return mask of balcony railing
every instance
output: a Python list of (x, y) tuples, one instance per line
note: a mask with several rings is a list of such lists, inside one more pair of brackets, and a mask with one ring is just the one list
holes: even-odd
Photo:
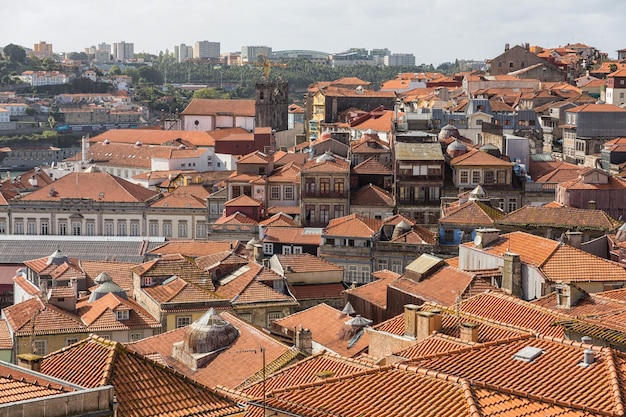
[(345, 192), (324, 192), (318, 191), (314, 192), (310, 191), (304, 191), (303, 196), (303, 198), (328, 198), (347, 199), (348, 197), (348, 193), (344, 191)]

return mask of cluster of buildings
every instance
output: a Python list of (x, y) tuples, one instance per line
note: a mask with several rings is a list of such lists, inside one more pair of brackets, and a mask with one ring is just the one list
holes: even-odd
[[(624, 110), (618, 102), (621, 69), (587, 71), (585, 62), (602, 59), (598, 50), (578, 44), (551, 49), (517, 45), (490, 61), (491, 69), (507, 68), (507, 73), (401, 74), (375, 91), (364, 79), (348, 78), (311, 84), (302, 107), (288, 102), (284, 81), (260, 79), (254, 100), (193, 100), (177, 119), (158, 129), (113, 129), (84, 139), (77, 154), (0, 182), (0, 354), (5, 384), (18, 384), (25, 394), (0, 399), (13, 412), (80, 400), (81, 409), (57, 408), (57, 415), (183, 415), (181, 410), (194, 410), (195, 415), (227, 416), (436, 415), (441, 416), (624, 415), (626, 330), (622, 316), (626, 305), (626, 182), (623, 178)], [(602, 90), (592, 90), (593, 77), (607, 84)]]

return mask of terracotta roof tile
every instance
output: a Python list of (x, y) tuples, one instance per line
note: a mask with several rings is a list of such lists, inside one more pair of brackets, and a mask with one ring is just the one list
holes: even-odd
[(375, 185), (369, 184), (352, 193), (350, 197), (351, 205), (361, 206), (380, 207), (392, 208), (395, 207), (395, 201), (391, 193)]
[[(0, 404), (8, 406), (6, 410), (17, 412), (15, 407), (11, 407), (12, 404), (23, 401), (35, 400), (47, 397), (52, 397), (71, 392), (77, 391), (77, 387), (68, 383), (62, 381), (49, 378), (43, 375), (27, 371), (13, 365), (5, 364), (0, 365)], [(56, 401), (53, 397), (50, 401)]]
[(169, 241), (158, 247), (146, 253), (152, 255), (183, 254), (183, 255), (195, 257), (208, 255), (220, 252), (232, 250), (236, 249), (239, 244), (239, 242), (235, 240), (231, 240), (227, 241)]
[(216, 144), (210, 134), (204, 131), (199, 131), (143, 129), (112, 129), (98, 135), (94, 136), (89, 139), (89, 143), (97, 143), (109, 140), (112, 144), (117, 143), (134, 144), (139, 142), (145, 145), (165, 145), (169, 144), (178, 146), (182, 142), (177, 142), (177, 139), (195, 146), (212, 147)]
[(51, 304), (42, 302), (38, 297), (36, 297), (2, 309), (3, 314), (6, 318), (8, 324), (16, 336), (26, 336), (32, 334), (32, 320), (35, 320), (34, 332), (38, 335), (67, 334), (72, 333), (88, 333), (87, 326), (83, 324), (79, 317)]
[(91, 337), (69, 347), (46, 356), (41, 365), (42, 373), (67, 380), (73, 383), (87, 387), (97, 387), (112, 384), (118, 401), (118, 415), (147, 416), (164, 415), (181, 417), (188, 416), (191, 411), (193, 415), (208, 417), (229, 416), (242, 411), (239, 406), (200, 384), (196, 383), (171, 369), (163, 366), (134, 353), (119, 343), (95, 337)]
[(391, 169), (381, 163), (372, 157), (371, 157), (352, 168), (352, 172), (356, 174), (373, 175), (393, 175)]
[(241, 100), (219, 99), (192, 99), (188, 106), (180, 114), (184, 116), (189, 115), (216, 115), (222, 113), (230, 113), (236, 116), (244, 116), (255, 117), (255, 100)]
[(318, 257), (312, 255), (307, 253), (295, 254), (287, 255), (279, 254), (275, 255), (283, 270), (289, 270), (294, 273), (318, 272), (337, 271), (343, 271), (342, 267)]
[(485, 152), (473, 149), (469, 149), (465, 154), (455, 157), (450, 161), (450, 165), (454, 167), (459, 166), (493, 166), (508, 167), (512, 168), (514, 164), (491, 155)]
[(128, 349), (144, 355), (160, 354), (167, 365), (191, 379), (210, 387), (221, 385), (232, 388), (241, 384), (262, 369), (263, 356), (259, 350), (260, 346), (265, 349), (265, 358), (268, 369), (276, 362), (280, 362), (280, 366), (285, 366), (289, 360), (287, 357), (294, 359), (293, 351), (287, 346), (275, 340), (263, 331), (229, 313), (223, 312), (220, 317), (235, 327), (239, 332), (238, 338), (226, 349), (217, 354), (206, 366), (199, 368), (195, 371), (172, 357), (172, 345), (183, 340), (183, 336), (186, 328), (177, 329), (151, 337), (127, 345)]
[(144, 187), (129, 182), (125, 180), (107, 173), (101, 173), (95, 172), (91, 173), (85, 172), (79, 173), (71, 173), (58, 179), (46, 186), (23, 197), (21, 201), (51, 201), (58, 202), (62, 199), (69, 198), (82, 198), (100, 202), (146, 202), (158, 195), (157, 193)]
[(342, 334), (346, 321), (350, 320), (350, 316), (343, 314), (338, 310), (323, 303), (308, 309), (293, 314), (273, 322), (272, 328), (280, 328), (293, 329), (302, 327), (310, 330), (314, 342), (335, 353), (341, 355), (348, 357), (355, 356), (367, 348), (369, 341), (368, 333), (363, 333), (353, 345), (349, 343), (351, 336)]
[(294, 296), (298, 301), (307, 300), (316, 300), (332, 298), (341, 298), (345, 288), (342, 283), (330, 283), (326, 284), (307, 284), (289, 285), (289, 289)]
[(346, 294), (362, 299), (379, 307), (385, 309), (387, 304), (387, 287), (401, 275), (389, 270), (383, 270), (372, 273), (372, 275), (375, 279), (375, 281), (369, 283), (358, 287), (345, 290)]
[(260, 226), (271, 227), (293, 227), (297, 225), (296, 221), (291, 217), (283, 213), (278, 213), (258, 223)]
[(611, 231), (621, 226), (622, 222), (612, 218), (603, 211), (599, 210), (582, 209), (564, 206), (560, 208), (525, 206), (497, 220), (497, 224), (513, 226), (524, 226), (531, 225), (534, 227), (559, 227), (563, 228), (567, 227), (576, 228), (576, 230), (598, 230)]
[(478, 227), (493, 227), (494, 221), (501, 219), (505, 214), (500, 210), (482, 202), (471, 200), (449, 209), (445, 211), (445, 215), (439, 219), (441, 224), (464, 225), (475, 225)]
[(352, 214), (341, 218), (331, 219), (323, 234), (327, 236), (340, 236), (366, 238), (372, 238), (375, 234), (379, 232), (382, 225), (382, 221), (370, 218), (357, 214)]

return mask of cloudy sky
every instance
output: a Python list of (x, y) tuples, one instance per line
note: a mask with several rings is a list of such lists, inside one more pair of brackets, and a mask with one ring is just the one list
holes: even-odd
[(0, 29), (0, 46), (13, 43), (32, 48), (34, 43), (45, 41), (52, 44), (55, 52), (81, 51), (92, 45), (125, 41), (134, 43), (136, 52), (158, 53), (181, 43), (192, 45), (199, 40), (220, 41), (222, 52), (241, 50), (242, 45), (268, 45), (275, 51), (290, 49), (306, 49), (333, 53), (356, 47), (369, 49), (388, 48), (394, 53), (414, 53), (417, 62), (438, 64), (456, 59), (482, 59), (495, 57), (503, 51), (505, 42), (513, 45), (527, 43), (548, 47), (580, 42), (609, 53), (609, 57), (616, 57), (616, 50), (626, 48), (626, 26), (622, 23), (626, 12), (626, 0), (522, 0), (518, 1), (504, 0), (309, 0), (102, 0), (33, 0), (3, 2)]

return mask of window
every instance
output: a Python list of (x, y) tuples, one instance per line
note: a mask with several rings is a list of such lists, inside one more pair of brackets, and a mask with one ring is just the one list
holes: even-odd
[(440, 192), (439, 187), (428, 187), (429, 196), (428, 197), (430, 202), (438, 201), (440, 195), (439, 190)]
[(273, 244), (271, 243), (264, 243), (263, 246), (263, 250), (265, 255), (273, 255)]
[(114, 228), (113, 221), (111, 220), (107, 221), (106, 220), (104, 224), (105, 230), (105, 236), (113, 236), (114, 234)]
[(28, 221), (27, 222), (27, 234), (30, 235), (36, 235), (36, 221), (34, 220), (30, 220)]
[(79, 222), (72, 222), (72, 235), (76, 236), (80, 236), (81, 234), (81, 223)]
[(15, 228), (15, 234), (24, 234), (24, 225), (22, 220), (16, 220), (14, 230)]
[(86, 223), (86, 227), (87, 235), (90, 236), (94, 236), (95, 234), (95, 223), (92, 221)]
[(67, 346), (77, 343), (80, 340), (77, 338), (67, 338), (65, 342), (66, 347)]
[(514, 63), (512, 62), (513, 61), (509, 62), (509, 68), (513, 68), (514, 67)]
[(209, 207), (210, 211), (210, 214), (217, 214), (218, 212), (218, 204), (216, 203), (210, 203)]
[(402, 264), (401, 260), (394, 260), (393, 259), (391, 268), (393, 272), (400, 274), (404, 273), (403, 272), (402, 269)]
[(507, 175), (506, 171), (502, 170), (498, 170), (500, 171), (497, 171), (497, 183), (500, 184), (506, 184), (506, 179)]
[(325, 238), (325, 243), (326, 245), (335, 246), (335, 239), (333, 238)]
[(334, 217), (332, 218), (339, 218), (344, 216), (344, 205), (334, 205)]
[(468, 184), (469, 182), (469, 171), (467, 170), (461, 170), (459, 173), (459, 183), (462, 184)]
[(320, 178), (320, 194), (325, 195), (326, 193), (326, 195), (330, 193), (330, 178)]
[(454, 230), (452, 229), (447, 229), (445, 230), (444, 231), (444, 242), (449, 243), (454, 243)]
[(361, 280), (365, 282), (369, 282), (371, 279), (371, 270), (370, 266), (361, 266)]
[(328, 205), (320, 205), (320, 222), (327, 223), (329, 220), (330, 210), (330, 206)]
[(60, 222), (59, 225), (59, 235), (67, 235), (67, 223), (65, 222)]
[(377, 270), (382, 270), (387, 269), (387, 265), (388, 263), (386, 259), (379, 259), (377, 263)]
[(306, 178), (305, 181), (305, 190), (306, 194), (314, 194), (315, 192), (315, 178)]
[(142, 286), (148, 287), (153, 285), (153, 282), (151, 277), (143, 277), (142, 280)]
[(281, 319), (283, 317), (281, 312), (268, 312), (267, 316), (268, 322), (270, 322)]
[(154, 221), (150, 221), (149, 226), (149, 235), (152, 236), (158, 236), (158, 222)]
[(273, 200), (279, 200), (280, 198), (280, 187), (278, 186), (272, 186), (270, 189), (270, 199)]
[(196, 225), (196, 238), (203, 239), (207, 237), (206, 228), (206, 224), (203, 222), (198, 222)]
[(250, 322), (252, 321), (252, 314), (250, 313), (238, 313), (238, 317), (245, 321)]
[(492, 184), (495, 182), (494, 171), (489, 170), (484, 172), (484, 184)]
[(316, 221), (315, 214), (315, 206), (313, 205), (306, 205), (305, 208), (305, 218), (307, 222), (312, 223)]
[(481, 172), (478, 170), (473, 170), (472, 173), (472, 184), (479, 184), (480, 182), (481, 176)]
[(282, 249), (283, 255), (290, 255), (292, 254), (292, 250), (291, 246), (283, 246)]
[(478, 119), (475, 124), (477, 125), (475, 126), (481, 126), (483, 124), (483, 120), (482, 119)]
[(335, 179), (334, 182), (334, 192), (338, 194), (343, 194), (344, 192), (344, 180), (342, 179)]
[(132, 342), (136, 342), (142, 339), (142, 334), (140, 333), (131, 333), (130, 336), (130, 341)]
[(511, 212), (516, 210), (517, 208), (517, 201), (513, 199), (512, 199), (508, 201), (508, 212)]
[(163, 236), (166, 237), (171, 237), (172, 235), (172, 226), (170, 222), (164, 222), (163, 225)]
[(126, 228), (126, 222), (124, 221), (119, 221), (118, 224), (118, 231), (117, 235), (120, 236), (126, 236), (127, 233)]
[(303, 252), (302, 247), (300, 246), (294, 246), (293, 249), (293, 254), (302, 254)]
[(130, 236), (139, 236), (139, 223), (135, 221), (132, 221), (130, 225)]
[(34, 352), (35, 354), (40, 355), (45, 355), (48, 353), (47, 350), (47, 341), (45, 340), (34, 340), (33, 342)]
[(191, 324), (191, 316), (179, 316), (177, 317), (176, 318), (176, 328), (179, 328), (187, 326)]
[(182, 221), (184, 222), (178, 222), (178, 236), (181, 237), (187, 237), (187, 222)]
[(251, 197), (252, 195), (252, 186), (243, 186), (243, 194), (248, 196)]
[(294, 190), (293, 186), (285, 186), (283, 190), (284, 192), (284, 200), (293, 200), (294, 198)]
[(353, 282), (357, 280), (358, 270), (357, 266), (353, 265), (349, 265), (347, 270), (347, 274), (348, 282)]
[(6, 223), (3, 219), (1, 222), (0, 220), (0, 234), (6, 234)]
[(129, 318), (129, 310), (123, 309), (125, 310), (119, 310), (115, 311), (116, 319), (119, 320), (128, 320)]

